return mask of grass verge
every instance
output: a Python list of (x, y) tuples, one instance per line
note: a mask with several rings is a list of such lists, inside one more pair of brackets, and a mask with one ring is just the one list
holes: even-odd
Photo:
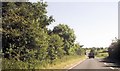
[(81, 60), (85, 59), (85, 56), (81, 56), (75, 55), (71, 56), (73, 55), (68, 55), (70, 56), (65, 56), (60, 59), (57, 59), (55, 60), (51, 63), (49, 63), (49, 62), (45, 60), (45, 61), (41, 63), (40, 61), (32, 59), (30, 62), (25, 62), (13, 60), (12, 59), (10, 60), (6, 59), (2, 59), (2, 67), (3, 71), (5, 69), (67, 69), (77, 63)]
[(85, 56), (80, 56), (77, 55), (73, 56), (66, 56), (61, 59), (56, 60), (53, 64), (46, 67), (46, 69), (67, 69), (74, 65), (80, 61), (84, 60), (85, 58)]

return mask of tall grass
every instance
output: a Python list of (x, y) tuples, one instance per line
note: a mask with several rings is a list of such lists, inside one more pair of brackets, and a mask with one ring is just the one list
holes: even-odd
[(29, 61), (25, 62), (19, 61), (17, 61), (13, 59), (7, 60), (9, 59), (2, 59), (2, 70), (7, 69), (63, 69), (70, 66), (71, 64), (75, 64), (74, 63), (79, 61), (80, 60), (84, 59), (84, 56), (80, 56), (76, 55), (73, 56), (71, 55), (67, 56), (65, 56), (60, 59), (53, 60), (52, 63), (48, 60), (41, 61), (33, 59)]

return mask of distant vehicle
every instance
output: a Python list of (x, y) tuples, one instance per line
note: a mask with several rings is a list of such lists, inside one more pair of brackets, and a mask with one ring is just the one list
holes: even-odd
[(94, 52), (90, 52), (88, 55), (89, 58), (94, 58)]

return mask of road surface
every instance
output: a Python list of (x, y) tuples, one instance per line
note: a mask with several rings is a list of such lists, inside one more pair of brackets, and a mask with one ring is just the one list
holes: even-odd
[(70, 69), (68, 70), (70, 71), (74, 70), (72, 71), (78, 71), (76, 70), (81, 71), (100, 71), (98, 70), (104, 71), (108, 71), (106, 70), (111, 71), (120, 71), (120, 66), (119, 66), (115, 64), (113, 63), (115, 62), (109, 62), (105, 61), (102, 59), (94, 58), (96, 59), (90, 58), (92, 59), (87, 59), (84, 61), (74, 66)]

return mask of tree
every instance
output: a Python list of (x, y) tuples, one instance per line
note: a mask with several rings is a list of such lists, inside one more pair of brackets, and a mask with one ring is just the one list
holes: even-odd
[(116, 41), (111, 43), (111, 44), (108, 49), (109, 57), (109, 58), (118, 59), (119, 61), (120, 57), (120, 52), (119, 54), (120, 50), (120, 40), (118, 39), (116, 39)]
[(63, 45), (63, 39), (56, 34), (51, 34), (50, 37), (49, 42), (49, 46), (47, 50), (48, 54), (49, 55), (47, 55), (50, 60), (53, 60), (59, 58), (57, 57), (61, 58), (63, 54), (63, 49), (62, 51)]
[(54, 34), (58, 34), (62, 39), (63, 37), (64, 47), (65, 48), (63, 48), (65, 52), (65, 54), (69, 55), (70, 51), (69, 53), (70, 48), (74, 45), (75, 37), (75, 35), (73, 29), (69, 28), (69, 26), (68, 25), (60, 24), (59, 25), (54, 27), (53, 32)]
[(49, 18), (46, 14), (47, 13), (46, 9), (47, 5), (46, 2), (42, 2), (42, 1), (37, 3), (23, 2), (3, 2), (2, 7), (2, 29), (3, 27), (2, 36), (2, 41), (4, 57), (7, 58), (16, 58), (14, 59), (18, 60), (22, 59), (23, 60), (25, 56), (29, 56), (26, 54), (29, 54), (32, 50), (37, 49), (39, 50), (40, 47), (40, 52), (44, 52), (40, 54), (44, 55), (45, 50), (47, 47), (48, 40), (46, 40), (47, 38), (47, 30), (46, 26), (47, 26), (53, 22), (54, 20), (51, 15)]

